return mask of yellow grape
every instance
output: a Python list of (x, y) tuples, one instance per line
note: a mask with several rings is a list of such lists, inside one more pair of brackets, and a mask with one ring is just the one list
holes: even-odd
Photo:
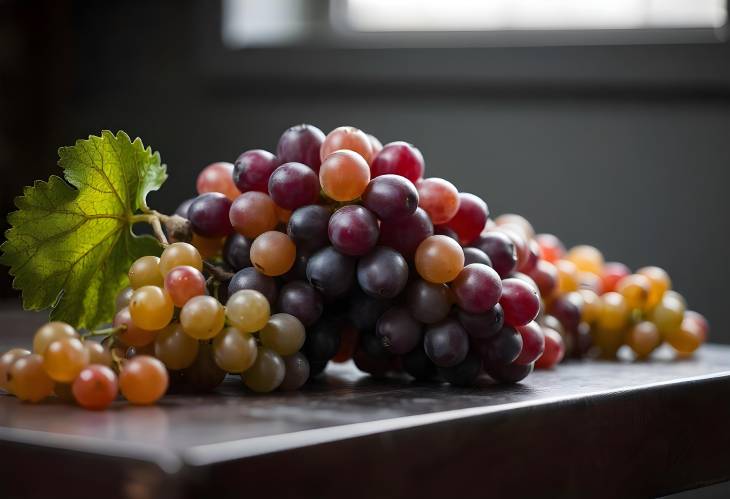
[(573, 262), (566, 260), (559, 260), (554, 263), (558, 272), (558, 281), (557, 294), (564, 294), (570, 292), (579, 290), (579, 274), (577, 268)]
[(583, 304), (581, 316), (581, 320), (590, 324), (591, 324), (597, 321), (601, 310), (601, 299), (592, 289), (579, 289), (578, 292), (583, 299)]
[(51, 342), (65, 338), (78, 338), (79, 336), (76, 330), (71, 326), (65, 322), (53, 321), (45, 324), (36, 331), (33, 341), (33, 353), (42, 354)]
[(225, 321), (225, 309), (216, 299), (210, 296), (195, 296), (186, 302), (180, 313), (180, 322), (185, 333), (194, 338), (202, 340), (214, 338), (223, 328)]
[(679, 328), (665, 335), (666, 340), (675, 350), (681, 354), (691, 354), (702, 344), (704, 335), (701, 324), (689, 318), (685, 318), (682, 322)]
[(238, 291), (229, 297), (226, 306), (226, 316), (231, 324), (243, 332), (251, 333), (259, 331), (265, 327), (270, 317), (270, 306), (266, 297), (258, 291), (247, 289)]
[(136, 260), (130, 267), (128, 274), (130, 285), (134, 290), (144, 286), (155, 286), (162, 287), (163, 283), (163, 277), (160, 268), (160, 258), (153, 256), (143, 256)]
[(159, 330), (168, 325), (172, 318), (174, 311), (174, 305), (170, 296), (166, 290), (155, 286), (144, 286), (135, 290), (130, 301), (129, 310), (131, 318), (135, 325), (142, 329), (149, 331)]
[(51, 379), (43, 368), (43, 357), (38, 354), (33, 354), (21, 357), (14, 362), (10, 369), (9, 383), (10, 391), (21, 400), (33, 402), (38, 402), (53, 394), (54, 388), (54, 381)]
[(227, 372), (234, 373), (240, 373), (250, 368), (256, 360), (258, 349), (255, 338), (251, 334), (242, 332), (234, 327), (228, 327), (221, 332), (213, 341), (213, 354), (216, 364), (222, 369)]
[(65, 383), (69, 383), (89, 364), (89, 353), (79, 339), (73, 338), (65, 338), (51, 343), (46, 349), (43, 355), (43, 367), (48, 375), (56, 382)]
[(613, 331), (622, 330), (627, 325), (630, 314), (630, 310), (625, 298), (621, 294), (614, 292), (610, 292), (601, 296), (601, 305), (597, 322), (598, 328), (604, 330)]
[(4, 353), (0, 358), (0, 388), (9, 391), (8, 376), (10, 368), (17, 359), (31, 354), (31, 352), (27, 350), (19, 348), (14, 348)]
[(152, 356), (140, 355), (127, 361), (123, 366), (119, 376), (119, 388), (125, 398), (130, 402), (137, 405), (148, 405), (154, 403), (165, 394), (169, 381), (167, 371), (162, 362)]
[(679, 329), (682, 324), (686, 307), (684, 299), (677, 293), (673, 291), (666, 291), (663, 295), (660, 301), (649, 313), (649, 319), (656, 324), (659, 331), (662, 335), (667, 335), (672, 333)]
[(159, 333), (155, 339), (154, 348), (155, 356), (164, 363), (167, 368), (173, 370), (178, 370), (186, 368), (193, 364), (198, 354), (199, 348), (199, 342), (184, 332), (179, 323), (173, 323)]
[(651, 287), (651, 282), (647, 277), (637, 274), (633, 274), (622, 278), (616, 283), (616, 291), (624, 297), (628, 305), (631, 309), (646, 309), (648, 303)]
[(580, 245), (572, 248), (567, 254), (565, 259), (575, 264), (576, 268), (580, 271), (591, 272), (601, 276), (604, 263), (604, 258), (601, 252), (595, 247), (587, 245)]
[(304, 343), (306, 334), (304, 326), (295, 316), (285, 313), (278, 313), (272, 315), (264, 328), (260, 332), (259, 337), (263, 345), (273, 350), (283, 356), (289, 356), (299, 351)]
[(610, 359), (615, 358), (616, 354), (619, 349), (625, 342), (625, 333), (624, 329), (612, 330), (597, 328), (592, 330), (593, 344), (599, 349), (601, 358)]
[(89, 355), (89, 364), (92, 365), (96, 364), (111, 367), (112, 363), (112, 359), (111, 352), (99, 343), (92, 341), (85, 341), (84, 346)]
[(660, 302), (661, 299), (665, 292), (671, 289), (671, 280), (667, 272), (659, 267), (653, 266), (648, 266), (637, 270), (636, 274), (645, 276), (650, 282), (650, 291), (646, 309), (650, 309)]
[(629, 331), (626, 337), (626, 342), (630, 348), (634, 351), (638, 358), (647, 358), (661, 343), (661, 336), (655, 324), (648, 321), (642, 321), (633, 326)]
[(187, 265), (195, 268), (201, 272), (203, 268), (202, 258), (198, 250), (191, 244), (183, 242), (176, 242), (168, 246), (163, 252), (160, 258), (160, 268), (163, 278), (174, 268), (178, 266), (183, 266)]

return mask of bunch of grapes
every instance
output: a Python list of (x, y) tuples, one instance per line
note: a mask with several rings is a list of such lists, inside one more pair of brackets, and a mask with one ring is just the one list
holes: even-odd
[(462, 386), (472, 384), (483, 372), (497, 382), (518, 383), (536, 368), (552, 368), (568, 354), (585, 355), (596, 345), (605, 356), (626, 342), (641, 357), (648, 355), (663, 339), (684, 354), (693, 351), (705, 337), (708, 324), (695, 312), (684, 312), (684, 300), (670, 288), (668, 275), (654, 266), (632, 274), (620, 264), (605, 264), (597, 249), (583, 246), (567, 252), (555, 236), (537, 235), (528, 220), (510, 213), (491, 220), (486, 202), (441, 178), (424, 178), (424, 160), (417, 147), (402, 141), (382, 145), (375, 137), (353, 127), (339, 127), (326, 135), (313, 125), (298, 125), (283, 132), (274, 154), (260, 149), (243, 152), (234, 163), (212, 163), (197, 178), (198, 197), (184, 201), (176, 210), (177, 228), (161, 238), (165, 248), (160, 257), (146, 256), (135, 261), (129, 271), (129, 287), (118, 293), (115, 319), (102, 344), (81, 340), (73, 327), (52, 321), (37, 331), (33, 354), (14, 348), (0, 359), (0, 385), (25, 400), (38, 401), (55, 392), (91, 409), (107, 407), (119, 390), (131, 403), (153, 403), (171, 386), (201, 390), (214, 389), (228, 373), (240, 375), (244, 385), (254, 392), (297, 389), (333, 362), (352, 361), (361, 370), (377, 377), (402, 372), (420, 380), (439, 380)]
[(636, 359), (645, 359), (663, 343), (669, 344), (679, 355), (690, 355), (706, 340), (709, 328), (708, 322), (701, 314), (687, 309), (686, 302), (682, 296), (671, 288), (671, 279), (665, 270), (655, 266), (642, 267), (634, 273), (624, 264), (617, 262), (605, 262), (602, 253), (592, 246), (583, 245), (567, 250), (556, 236), (549, 234), (540, 234), (535, 237), (540, 251), (541, 261), (530, 275), (540, 287), (548, 314), (542, 318), (544, 324), (552, 324), (561, 333), (570, 356), (579, 357), (595, 354), (605, 358), (614, 358), (622, 346), (627, 345)]

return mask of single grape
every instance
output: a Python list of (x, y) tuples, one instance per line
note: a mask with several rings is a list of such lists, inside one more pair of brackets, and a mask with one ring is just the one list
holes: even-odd
[(562, 361), (565, 354), (565, 345), (561, 335), (555, 330), (551, 328), (542, 326), (543, 332), (545, 339), (545, 345), (543, 354), (539, 357), (535, 363), (535, 367), (541, 369), (550, 369)]
[(642, 309), (646, 311), (651, 289), (651, 281), (645, 276), (638, 274), (632, 274), (621, 279), (616, 285), (616, 292), (623, 295), (629, 308), (634, 309)]
[(519, 365), (515, 363), (510, 364), (506, 364), (490, 366), (486, 369), (487, 374), (495, 380), (502, 383), (517, 383), (523, 380), (534, 370), (535, 364)]
[(485, 202), (477, 196), (467, 193), (458, 193), (459, 200), (458, 209), (453, 217), (447, 222), (447, 226), (456, 232), (459, 242), (463, 245), (467, 245), (476, 240), (484, 229), (489, 215), (489, 211)]
[(535, 239), (540, 248), (540, 254), (541, 258), (549, 262), (554, 263), (563, 258), (566, 252), (565, 246), (563, 244), (557, 237), (552, 234), (536, 234)]
[(358, 154), (369, 164), (372, 160), (372, 146), (367, 135), (358, 128), (346, 126), (341, 126), (331, 131), (325, 138), (320, 149), (320, 160), (324, 163), (328, 157), (337, 151), (344, 150), (353, 151)]
[(89, 364), (89, 354), (80, 340), (75, 338), (65, 338), (53, 342), (45, 349), (43, 356), (43, 367), (48, 375), (56, 382), (69, 383), (74, 380), (79, 373)]
[(376, 334), (381, 340), (383, 345), (390, 352), (394, 354), (404, 354), (413, 350), (422, 340), (422, 327), (420, 323), (412, 317), (407, 308), (400, 306), (396, 306), (391, 308), (383, 314), (377, 322), (376, 329)]
[(351, 201), (360, 197), (365, 190), (370, 180), (370, 169), (365, 159), (355, 152), (348, 150), (338, 150), (327, 157), (320, 166), (319, 178), (322, 189), (329, 198), (341, 202)]
[(463, 361), (468, 353), (469, 347), (469, 342), (467, 333), (457, 320), (450, 318), (435, 324), (427, 326), (424, 337), (424, 348), (427, 355), (436, 366), (441, 367), (451, 367)]
[(578, 292), (582, 299), (582, 307), (581, 320), (589, 325), (596, 322), (600, 313), (601, 303), (599, 295), (593, 291), (588, 289), (580, 289)]
[(202, 257), (196, 248), (191, 244), (182, 242), (176, 242), (166, 247), (161, 256), (159, 261), (160, 271), (163, 277), (167, 275), (173, 268), (185, 265), (193, 267), (199, 271), (203, 271)]
[(601, 276), (598, 275), (591, 272), (578, 271), (578, 283), (579, 289), (585, 289), (590, 290), (598, 294), (603, 294), (603, 284)]
[(444, 179), (438, 178), (427, 178), (418, 183), (417, 187), (419, 198), (419, 206), (427, 212), (434, 224), (444, 224), (450, 221), (456, 214), (460, 205), (460, 200), (458, 191), (454, 185)]
[(238, 233), (234, 233), (227, 238), (223, 250), (223, 259), (233, 270), (237, 271), (251, 266), (250, 253), (251, 240)]
[(579, 288), (579, 271), (573, 262), (566, 260), (559, 260), (555, 262), (555, 266), (558, 272), (558, 282), (557, 293), (562, 294), (573, 291), (577, 291)]
[(54, 341), (66, 338), (78, 338), (79, 336), (76, 330), (67, 323), (58, 321), (51, 321), (40, 327), (36, 332), (33, 339), (33, 353), (39, 354), (43, 354), (48, 345)]
[(634, 352), (639, 359), (647, 358), (661, 343), (661, 336), (656, 326), (651, 322), (645, 320), (634, 325), (628, 332), (626, 338), (626, 343)]
[(264, 393), (273, 391), (283, 382), (285, 375), (285, 365), (284, 361), (280, 355), (271, 349), (261, 346), (259, 350), (253, 365), (242, 374), (243, 383), (251, 390), (258, 393)]
[(463, 249), (465, 260), (464, 265), (466, 266), (475, 263), (486, 265), (492, 268), (492, 263), (490, 259), (486, 253), (480, 249), (473, 247), (464, 247)]
[(133, 290), (144, 286), (150, 285), (162, 287), (163, 283), (163, 277), (160, 268), (160, 258), (153, 256), (143, 256), (136, 260), (131, 266), (128, 273), (129, 281)]
[(433, 283), (420, 279), (414, 279), (408, 286), (406, 294), (406, 299), (409, 310), (412, 316), (420, 322), (427, 324), (432, 324), (440, 321), (446, 318), (451, 308), (452, 302), (449, 289), (445, 284), (439, 283)]
[(679, 328), (669, 333), (663, 335), (668, 344), (674, 348), (680, 354), (687, 355), (693, 353), (702, 343), (704, 338), (704, 334), (700, 323), (690, 318), (689, 321), (685, 316)]
[(238, 291), (230, 296), (226, 306), (225, 314), (230, 324), (242, 331), (248, 333), (259, 331), (265, 327), (270, 317), (270, 307), (269, 302), (264, 295), (257, 291), (248, 289)]
[(501, 305), (497, 302), (492, 309), (484, 313), (475, 314), (458, 309), (456, 314), (459, 321), (467, 333), (472, 337), (476, 339), (487, 339), (492, 337), (502, 330), (504, 323), (504, 312)]
[(582, 319), (584, 302), (582, 297), (579, 292), (570, 292), (556, 298), (550, 303), (549, 310), (550, 314), (559, 320), (563, 327), (566, 331), (573, 332), (577, 330), (578, 326)]
[(275, 204), (267, 194), (255, 191), (250, 191), (244, 193), (233, 201), (228, 214), (230, 223), (237, 232), (248, 238), (253, 239), (263, 233), (274, 229), (278, 223), (278, 217), (276, 211)]
[(631, 270), (625, 265), (619, 262), (605, 262), (601, 275), (602, 287), (602, 291), (605, 292), (615, 291), (617, 283), (623, 278), (631, 274)]
[(344, 295), (353, 286), (355, 275), (355, 258), (339, 253), (334, 247), (327, 247), (318, 251), (310, 257), (307, 264), (306, 273), (307, 279), (313, 287), (322, 293), (325, 297), (332, 298)]
[(184, 369), (192, 365), (198, 355), (199, 345), (198, 340), (186, 334), (179, 323), (173, 323), (161, 331), (156, 337), (154, 343), (154, 354), (169, 370), (179, 370)]
[(522, 336), (515, 328), (505, 325), (498, 333), (487, 340), (480, 340), (476, 343), (478, 352), (483, 360), (485, 367), (499, 366), (512, 363), (520, 356), (523, 346)]
[(377, 298), (393, 298), (400, 294), (407, 284), (409, 272), (407, 262), (398, 252), (388, 247), (380, 246), (360, 259), (357, 266), (357, 279), (362, 290)]
[(183, 371), (184, 380), (189, 384), (192, 389), (198, 392), (205, 392), (212, 391), (222, 383), (227, 373), (217, 365), (214, 359), (213, 352), (213, 345), (207, 342), (199, 343), (199, 350), (196, 358), (192, 365)]
[(326, 206), (312, 205), (299, 208), (293, 212), (287, 226), (287, 233), (297, 246), (307, 251), (312, 252), (329, 245), (328, 227), (331, 214), (330, 210)]
[(515, 327), (523, 326), (536, 318), (540, 308), (540, 299), (537, 290), (522, 280), (513, 278), (509, 278), (502, 281), (502, 294), (499, 302), (504, 310), (505, 318), (505, 323)]
[(529, 239), (527, 242), (527, 252), (526, 259), (522, 262), (518, 264), (518, 271), (528, 273), (534, 269), (540, 260), (540, 249), (538, 243), (533, 239)]
[(663, 335), (668, 335), (678, 330), (682, 324), (686, 308), (686, 304), (683, 298), (678, 293), (671, 291), (666, 291), (657, 305), (649, 312), (649, 320), (655, 323), (659, 331)]
[(660, 302), (662, 297), (667, 290), (671, 289), (671, 280), (667, 272), (659, 267), (653, 266), (638, 269), (636, 274), (646, 277), (650, 283), (650, 290), (646, 305), (647, 310), (652, 308)]
[(434, 234), (434, 230), (433, 225), (427, 213), (419, 207), (413, 214), (388, 220), (382, 221), (380, 225), (380, 235), (379, 244), (391, 247), (408, 259), (412, 258), (421, 242)]
[(232, 202), (224, 194), (211, 192), (199, 196), (190, 206), (188, 212), (188, 217), (195, 233), (209, 238), (226, 236), (233, 232), (233, 228), (229, 219), (229, 213)]
[(487, 254), (492, 263), (494, 270), (503, 278), (512, 273), (517, 268), (517, 256), (515, 247), (513, 242), (505, 233), (493, 231), (483, 234), (476, 239), (473, 245)]
[(100, 365), (92, 365), (82, 370), (72, 384), (72, 390), (74, 398), (81, 407), (91, 410), (102, 410), (106, 408), (116, 399), (118, 391), (117, 375), (108, 367)]
[(266, 325), (259, 334), (259, 338), (262, 344), (283, 356), (292, 355), (301, 349), (304, 343), (306, 335), (304, 325), (295, 316), (285, 313), (277, 313), (272, 315)]
[(115, 335), (117, 339), (127, 346), (141, 347), (150, 344), (155, 338), (159, 331), (157, 330), (146, 330), (136, 325), (132, 318), (129, 307), (125, 307), (115, 314), (113, 321), (113, 327), (120, 329)]
[(276, 281), (273, 277), (264, 275), (253, 267), (248, 267), (238, 271), (231, 279), (228, 286), (228, 295), (231, 296), (241, 290), (248, 289), (258, 291), (266, 297), (272, 307), (276, 304), (277, 297), (279, 293)]
[(425, 169), (423, 156), (417, 148), (406, 142), (399, 141), (386, 144), (374, 158), (371, 166), (373, 178), (388, 174), (394, 174), (402, 176), (415, 183), (422, 177)]
[(163, 328), (171, 321), (174, 311), (174, 304), (168, 292), (156, 286), (144, 286), (137, 289), (132, 296), (128, 309), (132, 320), (137, 327), (150, 331), (158, 330)]
[(377, 215), (378, 219), (385, 220), (409, 215), (414, 213), (419, 203), (419, 197), (417, 189), (411, 181), (399, 175), (387, 174), (372, 179), (362, 195), (363, 205)]
[(404, 371), (413, 377), (417, 380), (424, 381), (432, 379), (437, 375), (437, 368), (427, 355), (421, 343), (415, 347), (412, 351), (406, 354), (401, 357)]
[(258, 353), (258, 347), (255, 338), (249, 333), (245, 333), (234, 327), (227, 327), (213, 340), (213, 357), (217, 365), (226, 372), (235, 373), (240, 373), (250, 368), (256, 360)]
[(378, 219), (367, 209), (358, 205), (348, 205), (337, 210), (329, 220), (328, 231), (329, 239), (334, 247), (340, 252), (352, 256), (361, 256), (371, 251), (377, 243), (379, 235)]
[(131, 287), (126, 287), (120, 291), (117, 295), (115, 299), (115, 311), (118, 311), (128, 306), (132, 296), (134, 289)]
[(516, 328), (522, 339), (522, 348), (520, 353), (513, 363), (520, 365), (526, 365), (534, 363), (543, 353), (545, 348), (545, 337), (542, 329), (540, 325), (534, 321), (532, 321), (524, 326)]
[(258, 236), (253, 242), (251, 246), (250, 257), (253, 264), (262, 274), (269, 276), (279, 276), (284, 274), (292, 268), (296, 257), (296, 247), (294, 243), (286, 234), (276, 231), (268, 231)]
[(497, 232), (505, 234), (512, 242), (515, 248), (515, 252), (517, 259), (516, 269), (525, 266), (530, 256), (527, 239), (522, 234), (521, 230), (517, 227), (505, 225), (496, 228), (493, 232)]
[(271, 198), (278, 206), (290, 210), (294, 210), (300, 207), (316, 203), (319, 197), (319, 182), (317, 174), (310, 168), (302, 163), (294, 162), (289, 162), (281, 165), (273, 172), (269, 180), (268, 187), (268, 191)]
[(302, 354), (298, 352), (294, 354), (283, 358), (285, 369), (285, 376), (278, 388), (284, 391), (291, 391), (296, 390), (305, 384), (309, 377), (310, 371), (309, 363), (306, 357)]
[(9, 379), (8, 386), (10, 393), (14, 394), (20, 400), (32, 402), (38, 402), (53, 394), (54, 388), (54, 382), (45, 371), (43, 367), (43, 357), (38, 354), (22, 355), (14, 361), (9, 369), (7, 377)]
[(689, 321), (696, 322), (698, 325), (701, 332), (701, 338), (704, 343), (709, 333), (709, 324), (706, 318), (701, 314), (695, 311), (687, 310), (684, 315), (684, 320)]
[(445, 367), (438, 368), (438, 372), (443, 379), (452, 385), (462, 387), (471, 385), (475, 382), (481, 371), (481, 360), (474, 352), (469, 352), (463, 361), (451, 367)]
[(190, 299), (181, 309), (179, 319), (184, 332), (193, 338), (201, 340), (211, 339), (217, 335), (223, 328), (227, 311), (215, 298), (208, 296), (197, 296)]
[(340, 331), (343, 326), (342, 321), (336, 318), (326, 317), (319, 321), (307, 330), (305, 342), (302, 351), (310, 362), (315, 361), (321, 361), (326, 362), (333, 358), (338, 352), (340, 345)]
[(357, 286), (353, 293), (347, 296), (348, 318), (353, 327), (361, 332), (374, 333), (375, 328), (377, 321), (380, 317), (392, 304), (391, 300), (376, 298), (365, 293)]
[(125, 362), (119, 376), (119, 387), (123, 396), (131, 403), (137, 405), (149, 405), (154, 403), (164, 395), (167, 389), (169, 380), (164, 364), (154, 357), (143, 355), (139, 355)]
[(176, 307), (181, 307), (192, 297), (206, 294), (206, 280), (202, 273), (198, 270), (190, 266), (179, 266), (172, 269), (165, 277), (165, 289), (169, 294), (173, 302)]
[(378, 138), (371, 134), (367, 134), (367, 136), (370, 142), (372, 149), (373, 153), (373, 157), (375, 157), (383, 148), (383, 146), (381, 142)]
[(13, 348), (4, 353), (0, 358), (0, 388), (9, 392), (9, 381), (8, 377), (10, 369), (14, 362), (20, 358), (31, 354), (31, 352), (27, 350), (19, 348)]
[(521, 235), (527, 240), (531, 239), (535, 237), (535, 233), (534, 229), (528, 220), (522, 216), (517, 214), (502, 214), (495, 219), (496, 226), (501, 227), (509, 226), (518, 229)]
[(276, 306), (279, 311), (285, 313), (290, 314), (299, 319), (305, 327), (313, 324), (319, 319), (322, 314), (324, 305), (321, 294), (308, 283), (301, 281), (293, 281), (284, 285), (281, 289)]
[(462, 310), (473, 313), (483, 313), (488, 311), (494, 307), (499, 301), (502, 291), (502, 282), (498, 274), (492, 268), (485, 265), (476, 263), (464, 267), (450, 286), (456, 298), (457, 303)]
[(610, 292), (601, 296), (602, 303), (597, 321), (597, 325), (599, 329), (611, 331), (618, 331), (623, 329), (628, 322), (629, 318), (630, 310), (624, 297), (616, 292)]
[(239, 191), (243, 193), (251, 191), (256, 191), (264, 193), (268, 193), (268, 185), (269, 179), (273, 172), (280, 165), (280, 160), (270, 152), (258, 149), (243, 152), (236, 160), (233, 169), (231, 177)]
[(241, 194), (233, 180), (234, 165), (226, 162), (217, 162), (209, 165), (204, 168), (197, 177), (196, 186), (198, 194), (201, 194), (213, 192), (222, 193), (231, 201)]
[(318, 128), (312, 125), (306, 124), (303, 124), (291, 127), (284, 132), (280, 138), (277, 147), (277, 155), (281, 162), (297, 162), (305, 164), (318, 174), (321, 162), (320, 154), (321, 146), (325, 139), (324, 133)]
[(436, 235), (426, 238), (418, 247), (415, 256), (415, 263), (416, 269), (421, 277), (429, 282), (442, 283), (453, 281), (459, 274), (462, 270), (464, 265), (464, 253), (459, 243), (450, 238), (440, 235)]
[(587, 245), (579, 245), (570, 249), (565, 258), (569, 261), (573, 262), (580, 271), (592, 272), (599, 275), (602, 273), (604, 263), (604, 259), (602, 253), (594, 247)]
[(527, 275), (531, 277), (537, 286), (541, 296), (544, 299), (551, 298), (557, 289), (559, 276), (556, 266), (546, 260), (539, 259), (533, 269), (527, 272)]

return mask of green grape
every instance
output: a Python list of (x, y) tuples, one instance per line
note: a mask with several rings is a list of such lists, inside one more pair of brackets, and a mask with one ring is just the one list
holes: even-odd
[(243, 381), (246, 386), (253, 391), (262, 393), (270, 392), (276, 389), (283, 381), (285, 374), (285, 365), (281, 356), (274, 351), (266, 347), (260, 347), (255, 362), (242, 376)]
[(651, 311), (648, 318), (656, 325), (660, 333), (665, 336), (676, 332), (680, 327), (682, 323), (686, 306), (684, 298), (676, 292), (670, 290), (665, 292), (656, 306)]
[(155, 339), (154, 346), (154, 353), (157, 358), (164, 363), (167, 368), (171, 370), (178, 370), (186, 368), (193, 364), (198, 354), (199, 346), (199, 342), (184, 332), (179, 323), (173, 323), (161, 331), (159, 333)]
[(144, 256), (137, 259), (130, 267), (128, 274), (130, 285), (135, 290), (144, 286), (152, 286), (163, 287), (163, 277), (160, 268), (160, 258), (153, 256)]
[(10, 391), (21, 400), (33, 402), (38, 402), (53, 394), (54, 388), (54, 381), (51, 379), (43, 368), (43, 356), (36, 354), (31, 354), (19, 358), (12, 365), (9, 372), (9, 383)]
[(56, 382), (65, 383), (71, 383), (76, 377), (89, 363), (89, 353), (79, 339), (73, 338), (65, 338), (53, 342), (47, 347), (43, 354), (43, 367), (48, 375)]
[(65, 338), (78, 338), (79, 336), (76, 330), (71, 326), (65, 322), (53, 321), (45, 324), (36, 331), (33, 341), (33, 352), (39, 354), (43, 354), (48, 345), (54, 341)]
[(230, 323), (241, 331), (250, 333), (259, 331), (266, 326), (270, 316), (270, 306), (266, 297), (258, 291), (246, 289), (238, 291), (229, 297), (226, 306), (226, 315)]
[(160, 258), (160, 270), (163, 278), (174, 268), (178, 266), (190, 266), (200, 271), (203, 270), (202, 258), (199, 252), (192, 244), (181, 242), (176, 242), (168, 246), (163, 252)]
[(194, 338), (202, 340), (214, 338), (221, 331), (225, 323), (225, 309), (215, 298), (208, 296), (195, 296), (189, 300), (183, 307), (180, 313), (180, 322), (185, 333)]
[(257, 356), (257, 346), (256, 341), (251, 334), (242, 332), (234, 327), (228, 327), (221, 332), (213, 341), (213, 353), (216, 364), (225, 371), (232, 373), (241, 373), (251, 367), (255, 361)]
[(303, 345), (305, 340), (305, 329), (302, 323), (297, 318), (292, 315), (284, 313), (278, 313), (271, 316), (265, 327), (261, 331), (259, 335), (262, 344), (283, 356), (291, 355), (299, 351)]
[(168, 325), (172, 318), (174, 311), (174, 305), (170, 296), (164, 289), (154, 286), (147, 285), (139, 288), (135, 290), (130, 301), (129, 310), (131, 318), (135, 325), (142, 329), (149, 331), (159, 330)]

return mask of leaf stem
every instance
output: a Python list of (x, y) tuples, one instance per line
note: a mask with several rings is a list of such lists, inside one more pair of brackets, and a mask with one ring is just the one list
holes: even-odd
[(89, 331), (81, 335), (82, 338), (86, 338), (102, 336), (110, 336), (119, 332), (126, 330), (126, 325), (119, 325), (121, 326), (112, 327)]

